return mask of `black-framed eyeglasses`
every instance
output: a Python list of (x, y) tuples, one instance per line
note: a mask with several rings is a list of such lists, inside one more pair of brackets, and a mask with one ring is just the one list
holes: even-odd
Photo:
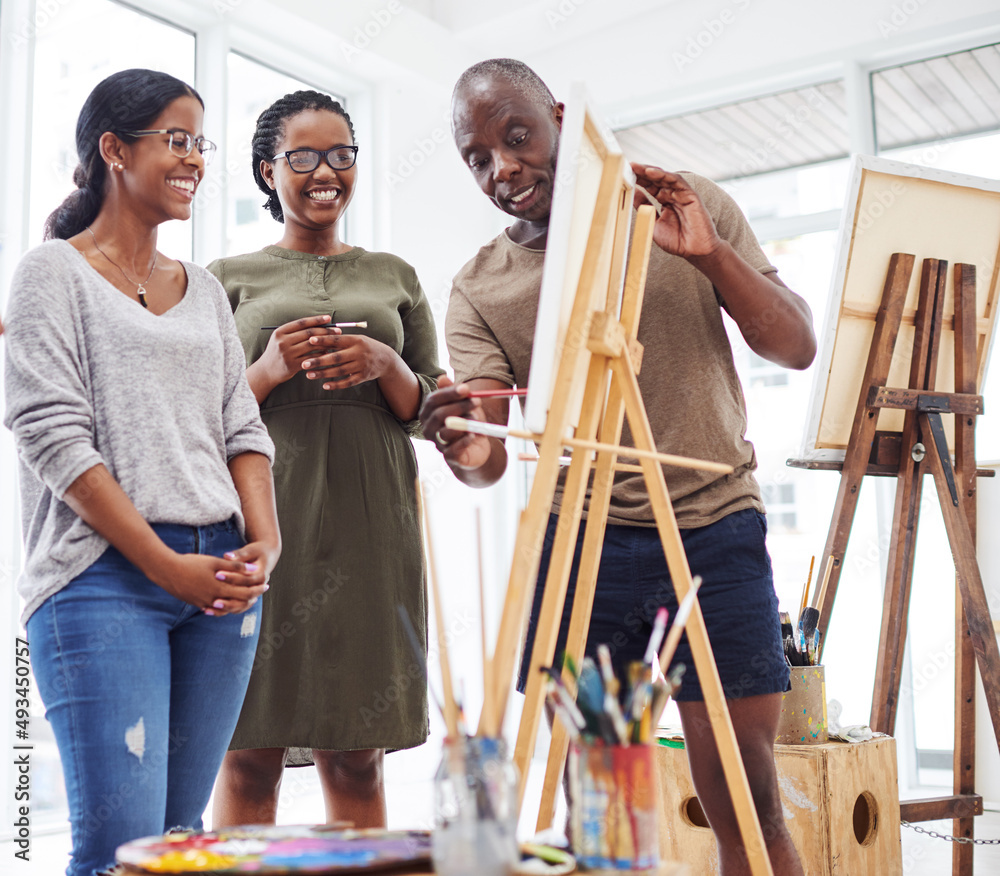
[(325, 159), (328, 165), (335, 170), (346, 170), (352, 168), (356, 161), (358, 146), (354, 145), (350, 146), (340, 145), (324, 151), (309, 149), (300, 149), (287, 151), (274, 156), (271, 161), (284, 157), (288, 162), (290, 168), (297, 173), (308, 173), (316, 170), (319, 165), (321, 157)]
[(174, 129), (157, 129), (155, 130), (125, 131), (121, 133), (131, 136), (141, 136), (165, 134), (169, 135), (168, 146), (172, 154), (183, 159), (189, 156), (194, 148), (198, 149), (207, 166), (210, 162), (212, 157), (217, 148), (215, 143), (206, 139), (202, 136), (194, 137), (186, 131)]

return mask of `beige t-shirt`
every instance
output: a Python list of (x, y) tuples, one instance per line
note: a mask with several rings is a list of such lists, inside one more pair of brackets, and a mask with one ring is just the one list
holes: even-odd
[[(664, 469), (678, 524), (684, 529), (708, 525), (733, 512), (748, 508), (765, 511), (752, 473), (757, 465), (752, 444), (744, 438), (746, 423), (745, 404), (724, 325), (720, 301), (710, 280), (684, 259), (668, 254), (653, 244), (638, 339), (645, 349), (638, 381), (659, 451), (728, 463), (735, 468), (729, 475), (671, 467)], [(454, 280), (446, 322), (446, 337), (457, 381), (487, 378), (522, 387), (527, 385), (545, 252), (517, 245), (503, 232), (466, 264)], [(721, 188), (704, 178), (685, 172), (683, 176), (700, 195), (720, 234), (754, 268), (763, 273), (774, 272), (737, 205)], [(642, 474), (618, 472), (615, 479), (608, 522), (630, 525), (655, 525)], [(621, 443), (633, 444), (627, 421)], [(560, 505), (562, 479), (553, 504)]]

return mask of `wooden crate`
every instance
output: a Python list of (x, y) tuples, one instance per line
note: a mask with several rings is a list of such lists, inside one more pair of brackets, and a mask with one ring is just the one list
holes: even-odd
[[(831, 743), (820, 745), (775, 745), (779, 786), (789, 832), (800, 856), (806, 876), (902, 876), (899, 806), (895, 741), (887, 736), (859, 744)], [(657, 752), (657, 767), (662, 805), (660, 840), (662, 858), (686, 862), (698, 876), (720, 872), (715, 841), (693, 789), (685, 750), (661, 745)]]

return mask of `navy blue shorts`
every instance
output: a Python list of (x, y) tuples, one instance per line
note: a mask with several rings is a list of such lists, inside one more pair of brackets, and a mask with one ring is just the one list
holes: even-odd
[[(790, 675), (781, 644), (777, 597), (774, 590), (770, 559), (765, 545), (766, 517), (755, 510), (746, 508), (705, 527), (680, 530), (691, 571), (704, 579), (698, 597), (727, 699), (785, 692)], [(624, 677), (628, 662), (643, 659), (658, 607), (667, 606), (672, 623), (678, 604), (656, 527), (607, 525), (585, 654), (595, 656), (597, 644), (608, 644), (619, 677)], [(701, 701), (703, 697), (686, 633), (681, 640), (671, 666), (681, 662), (687, 667), (677, 701)], [(544, 586), (536, 587), (518, 680), (518, 691), (524, 692)], [(557, 660), (564, 651), (584, 532), (581, 524), (556, 651)], [(558, 518), (552, 514), (547, 527), (538, 580), (545, 581)]]

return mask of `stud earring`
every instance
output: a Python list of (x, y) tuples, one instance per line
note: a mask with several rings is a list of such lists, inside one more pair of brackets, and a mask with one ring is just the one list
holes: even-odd
[(125, 166), (121, 163), (114, 163), (113, 165), (114, 169), (120, 172), (123, 171), (124, 167)]

